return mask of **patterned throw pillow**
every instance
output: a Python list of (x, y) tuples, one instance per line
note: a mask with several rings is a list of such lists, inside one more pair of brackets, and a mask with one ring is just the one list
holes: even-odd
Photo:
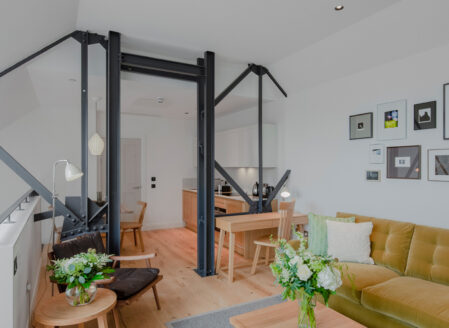
[(308, 224), (309, 226), (309, 237), (308, 239), (309, 251), (316, 255), (327, 256), (328, 245), (327, 224), (326, 225), (327, 220), (335, 221), (339, 222), (354, 223), (355, 221), (355, 217), (345, 218), (338, 218), (327, 216), (317, 215), (310, 212), (308, 216), (309, 220)]

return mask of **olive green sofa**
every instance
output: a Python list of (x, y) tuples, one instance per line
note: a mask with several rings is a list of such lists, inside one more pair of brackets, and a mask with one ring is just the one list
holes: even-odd
[(375, 218), (346, 213), (337, 213), (337, 217), (356, 217), (356, 222), (373, 221), (373, 231), (371, 237), (371, 255), (376, 265), (352, 263), (346, 263), (349, 273), (353, 274), (354, 279), (352, 283), (348, 277), (343, 277), (343, 286), (338, 289), (337, 294), (330, 297), (329, 306), (339, 312), (361, 323), (370, 328), (391, 328), (408, 327), (449, 328), (449, 230), (417, 225), (409, 223)]

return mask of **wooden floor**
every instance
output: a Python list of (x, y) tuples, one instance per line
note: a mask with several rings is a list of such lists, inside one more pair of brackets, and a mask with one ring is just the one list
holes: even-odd
[[(274, 279), (268, 266), (258, 265), (258, 271), (254, 276), (250, 276), (250, 267), (235, 269), (235, 283), (230, 283), (222, 276), (215, 276), (204, 278), (199, 277), (193, 270), (196, 266), (196, 234), (186, 229), (182, 229), (147, 231), (143, 233), (146, 252), (156, 251), (158, 255), (156, 259), (152, 260), (152, 266), (159, 268), (164, 278), (157, 286), (162, 309), (158, 311), (154, 300), (153, 293), (149, 292), (138, 301), (129, 306), (120, 307), (120, 313), (127, 328), (140, 327), (165, 327), (166, 322), (258, 299), (281, 293), (281, 289), (274, 285)], [(132, 233), (127, 233), (121, 255), (139, 254), (141, 252), (134, 245), (132, 238)], [(50, 296), (50, 289), (47, 278), (41, 280), (39, 299)], [(248, 261), (236, 254), (235, 262), (237, 266)], [(134, 262), (127, 265), (136, 267), (145, 265), (143, 263)], [(223, 266), (227, 258), (228, 254), (225, 248), (223, 256)], [(96, 323), (92, 322), (85, 327), (96, 327)], [(114, 327), (110, 318), (110, 327)], [(125, 327), (122, 322), (121, 327)]]

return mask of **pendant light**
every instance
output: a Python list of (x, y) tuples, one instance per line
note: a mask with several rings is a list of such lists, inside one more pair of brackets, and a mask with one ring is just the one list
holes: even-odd
[[(103, 140), (100, 135), (97, 132), (93, 135), (92, 135), (88, 142), (88, 147), (91, 154), (95, 156), (101, 156), (104, 150), (105, 144)], [(94, 97), (95, 105), (95, 109), (97, 113), (98, 107), (98, 102), (102, 99), (99, 97)]]

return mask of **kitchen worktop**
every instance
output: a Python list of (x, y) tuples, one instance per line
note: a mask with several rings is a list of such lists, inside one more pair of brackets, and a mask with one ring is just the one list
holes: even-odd
[[(234, 193), (231, 195), (225, 195), (215, 192), (215, 197), (218, 197), (232, 200), (241, 201), (245, 201), (241, 195)], [(248, 195), (251, 200), (258, 200), (259, 198), (258, 196)], [(190, 192), (197, 193), (197, 190), (193, 189), (185, 189), (185, 188), (182, 190)], [(266, 199), (265, 197), (264, 199)]]

